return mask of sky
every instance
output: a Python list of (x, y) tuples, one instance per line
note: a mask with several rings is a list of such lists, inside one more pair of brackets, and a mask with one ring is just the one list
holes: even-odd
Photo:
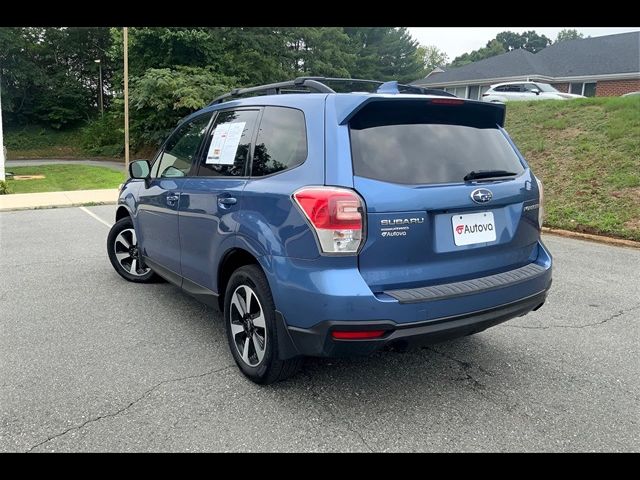
[(484, 47), (488, 41), (494, 38), (499, 33), (503, 31), (511, 31), (519, 33), (526, 31), (534, 30), (539, 34), (544, 34), (554, 41), (559, 31), (566, 28), (575, 29), (587, 36), (599, 36), (640, 30), (640, 27), (619, 28), (615, 27), (489, 27), (407, 27), (413, 38), (423, 45), (434, 45), (445, 52), (451, 60), (464, 53)]

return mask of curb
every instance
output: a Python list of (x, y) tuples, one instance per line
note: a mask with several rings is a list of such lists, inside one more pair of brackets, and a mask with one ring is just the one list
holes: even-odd
[(545, 233), (568, 238), (591, 241), (596, 243), (640, 249), (640, 242), (635, 241), (604, 236), (570, 231), (546, 227), (542, 227), (542, 232)]
[(50, 205), (23, 207), (8, 208), (4, 209), (0, 208), (0, 213), (16, 211), (37, 210), (63, 208), (73, 207), (90, 206), (116, 205), (118, 201), (114, 201), (98, 202), (93, 201), (91, 202), (83, 202), (70, 204)]

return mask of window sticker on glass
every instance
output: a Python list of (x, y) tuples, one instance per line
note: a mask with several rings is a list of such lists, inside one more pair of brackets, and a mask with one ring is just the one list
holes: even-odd
[(233, 165), (240, 140), (244, 131), (246, 122), (238, 122), (234, 123), (223, 123), (216, 126), (206, 159), (206, 164)]

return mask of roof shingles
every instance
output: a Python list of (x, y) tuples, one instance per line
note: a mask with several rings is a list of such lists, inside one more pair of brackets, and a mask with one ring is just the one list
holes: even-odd
[(535, 54), (519, 49), (429, 76), (411, 83), (419, 85), (433, 84), (532, 75), (543, 75), (551, 77), (561, 77), (640, 72), (640, 31), (627, 33), (565, 41), (550, 46)]

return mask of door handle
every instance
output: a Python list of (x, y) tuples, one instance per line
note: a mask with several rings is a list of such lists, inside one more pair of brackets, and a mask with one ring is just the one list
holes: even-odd
[(171, 206), (175, 206), (179, 198), (179, 195), (171, 194), (166, 197), (166, 201), (167, 205)]
[(236, 204), (238, 200), (234, 197), (219, 197), (218, 199), (218, 203), (221, 207), (226, 208), (224, 207), (229, 207)]

